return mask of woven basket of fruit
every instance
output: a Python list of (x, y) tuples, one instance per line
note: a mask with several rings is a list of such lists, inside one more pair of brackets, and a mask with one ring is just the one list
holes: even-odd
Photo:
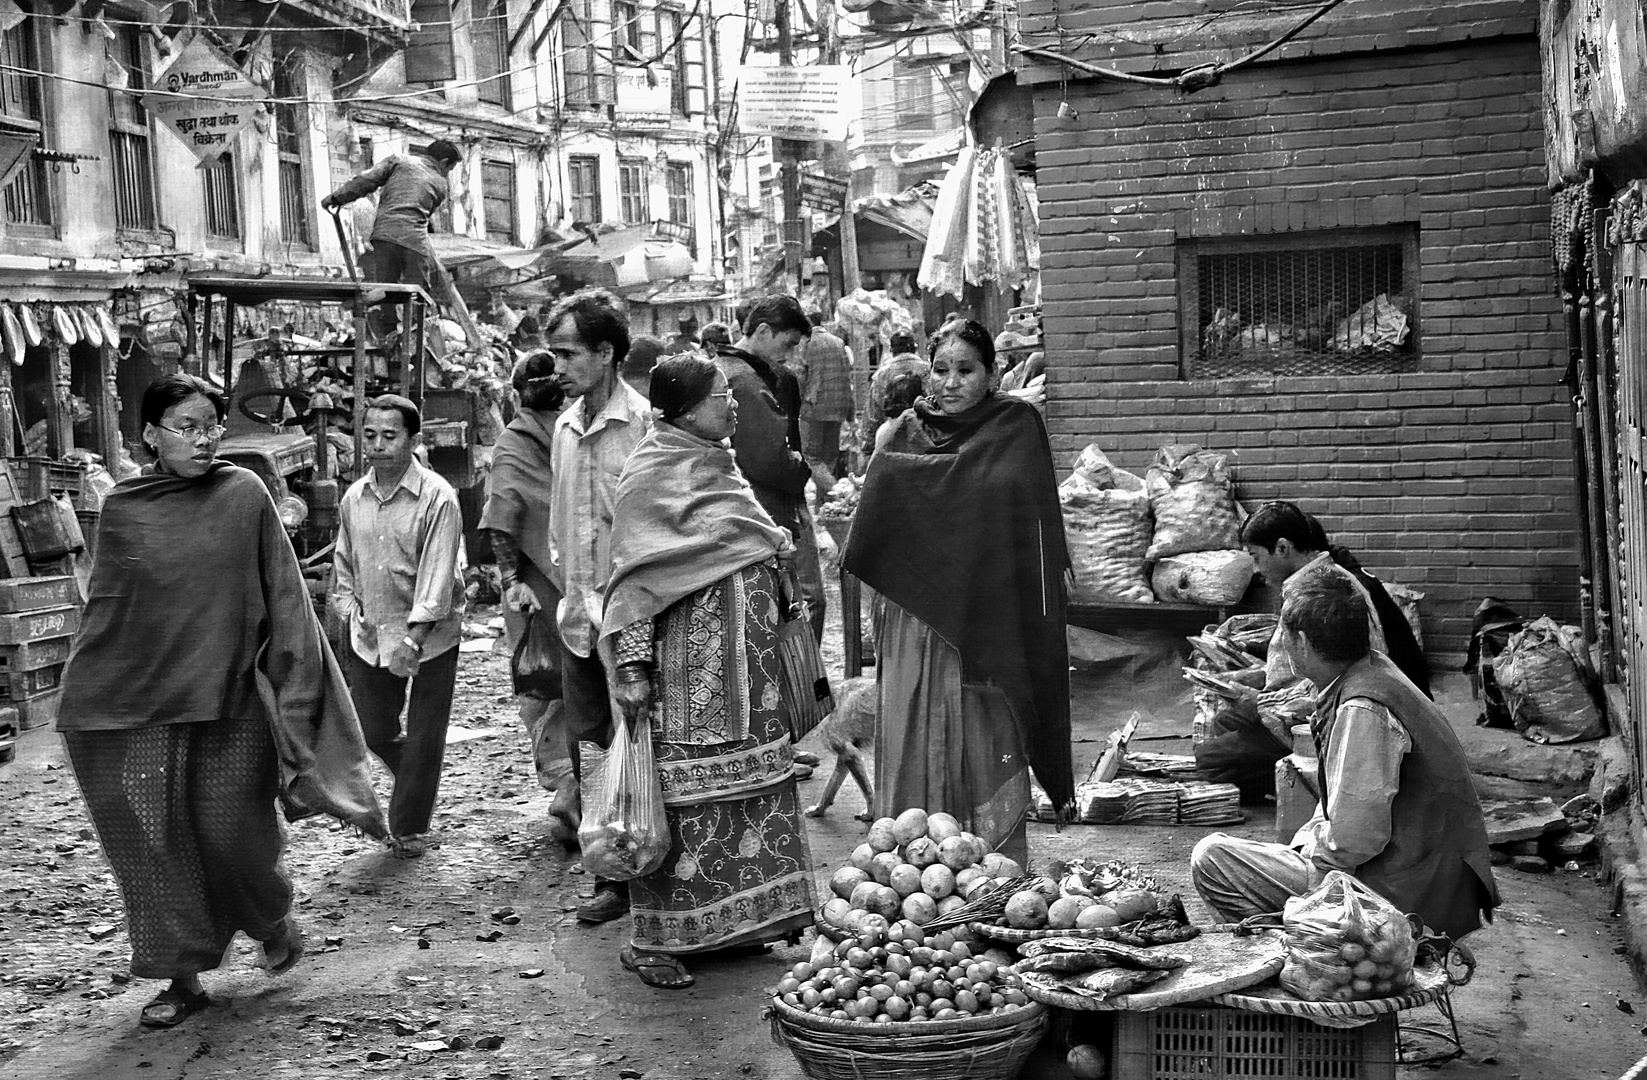
[(1048, 1022), (1048, 1007), (1033, 1001), (984, 1014), (945, 1020), (882, 1022), (837, 1019), (786, 1004), (781, 998), (775, 998), (770, 1012), (773, 1040), (794, 1054), (803, 1073), (812, 1080), (927, 1080), (938, 1077), (948, 1080), (1008, 1080), (1016, 1076), (1045, 1033)]

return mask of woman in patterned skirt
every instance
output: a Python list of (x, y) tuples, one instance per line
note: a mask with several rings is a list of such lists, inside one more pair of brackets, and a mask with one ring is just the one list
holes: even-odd
[(779, 561), (793, 551), (792, 538), (763, 511), (726, 446), (736, 422), (736, 407), (723, 374), (712, 360), (689, 354), (665, 359), (654, 369), (650, 392), (658, 423), (630, 456), (620, 479), (613, 523), (613, 563), (601, 644), (615, 673), (615, 701), (632, 723), (648, 716), (671, 833), (671, 848), (659, 870), (630, 882), (634, 938), (620, 953), (621, 962), (650, 986), (673, 989), (692, 985), (681, 956), (754, 946), (792, 936), (811, 923), (815, 904), (810, 860), (792, 768), (794, 750), (788, 714), (780, 694), (777, 643), (781, 609)]
[(122, 482), (104, 503), (87, 605), (67, 670), (57, 725), (93, 824), (123, 894), (134, 976), (170, 981), (140, 1012), (144, 1026), (171, 1028), (210, 1003), (199, 975), (218, 967), (237, 931), (261, 942), (266, 969), (276, 975), (292, 967), (303, 953), (303, 938), (291, 916), (292, 885), (283, 865), (277, 799), (291, 818), (327, 812), (382, 838), (387, 828), (371, 786), (365, 744), (339, 668), (325, 644), (296, 558), (267, 489), (254, 473), (215, 458), (226, 406), (219, 391), (196, 377), (178, 374), (153, 382), (142, 398), (143, 438), (157, 457), (153, 469)]

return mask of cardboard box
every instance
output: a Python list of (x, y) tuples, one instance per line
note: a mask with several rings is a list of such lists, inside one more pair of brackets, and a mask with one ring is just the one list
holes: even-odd
[(14, 645), (73, 635), (79, 626), (79, 610), (72, 605), (34, 611), (0, 615), (0, 645)]

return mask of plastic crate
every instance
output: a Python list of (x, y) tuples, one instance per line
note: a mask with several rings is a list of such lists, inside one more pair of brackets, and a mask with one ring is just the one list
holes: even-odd
[(1385, 1015), (1366, 1025), (1350, 1028), (1324, 1027), (1306, 1019), (1216, 1006), (1200, 1007), (1181, 1006), (1146, 1012), (1118, 1012), (1111, 1072), (1115, 1080), (1221, 1080), (1256, 1077), (1272, 1080), (1395, 1080), (1397, 1024), (1394, 1015)]

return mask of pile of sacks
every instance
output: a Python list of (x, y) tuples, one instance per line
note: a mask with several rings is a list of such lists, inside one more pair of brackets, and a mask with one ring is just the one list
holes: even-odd
[(1071, 476), (1060, 485), (1060, 499), (1075, 578), (1072, 603), (1183, 602), (1217, 607), (1235, 604), (1244, 594), (1256, 570), (1239, 539), (1242, 514), (1235, 500), (1226, 454), (1204, 450), (1194, 443), (1163, 446), (1142, 478), (1114, 466), (1095, 444), (1083, 450)]

